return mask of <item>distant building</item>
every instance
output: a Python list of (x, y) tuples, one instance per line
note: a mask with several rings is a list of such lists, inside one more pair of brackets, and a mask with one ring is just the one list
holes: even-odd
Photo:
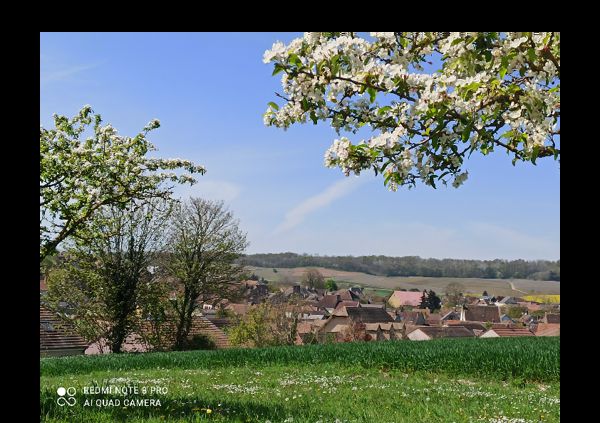
[(446, 327), (436, 326), (425, 326), (419, 327), (407, 334), (407, 338), (414, 341), (435, 339), (442, 338), (473, 338), (474, 336), (473, 332), (462, 326), (450, 326)]
[(74, 327), (69, 323), (60, 318), (57, 314), (40, 305), (40, 356), (44, 357), (51, 356), (57, 356), (76, 355), (83, 354), (89, 344), (86, 340), (77, 334)]
[(395, 308), (399, 308), (403, 306), (408, 306), (417, 307), (421, 304), (422, 292), (400, 291), (394, 291), (388, 300), (389, 305)]

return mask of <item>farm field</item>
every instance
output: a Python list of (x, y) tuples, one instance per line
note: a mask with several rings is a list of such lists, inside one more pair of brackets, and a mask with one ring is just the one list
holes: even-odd
[[(539, 281), (520, 279), (505, 280), (497, 279), (430, 277), (392, 277), (378, 276), (357, 272), (350, 272), (318, 267), (316, 268), (327, 278), (332, 278), (337, 281), (342, 281), (358, 286), (379, 288), (391, 290), (403, 288), (407, 289), (416, 288), (420, 290), (431, 289), (438, 293), (444, 292), (445, 288), (449, 283), (458, 282), (465, 286), (466, 292), (479, 295), (485, 290), (491, 295), (516, 296), (546, 294), (560, 295), (560, 282), (554, 281)], [(273, 272), (273, 268), (267, 268), (248, 266), (249, 271), (259, 276), (271, 281), (291, 284), (300, 282), (307, 267), (289, 268), (276, 268), (277, 272)]]
[[(446, 339), (424, 342), (401, 341), (321, 345), (248, 350), (240, 349), (92, 357), (53, 358), (41, 360), (41, 422), (112, 422), (116, 421), (161, 422), (217, 421), (222, 422), (438, 422), (556, 422), (560, 421), (559, 338), (515, 338), (511, 339), (478, 339), (458, 340)], [(110, 386), (156, 389), (159, 393), (142, 395), (83, 395), (84, 387), (106, 388)], [(57, 405), (57, 387), (75, 387), (77, 403), (71, 407)], [(124, 405), (130, 399), (150, 398), (160, 400), (160, 406)], [(84, 406), (86, 399), (92, 403)]]

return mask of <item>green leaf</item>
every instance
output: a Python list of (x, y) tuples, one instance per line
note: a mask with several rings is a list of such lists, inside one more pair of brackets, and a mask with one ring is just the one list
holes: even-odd
[(303, 111), (305, 111), (309, 110), (310, 106), (310, 105), (307, 99), (305, 98), (303, 98), (301, 102), (301, 107)]
[(503, 56), (501, 60), (501, 66), (499, 72), (500, 79), (503, 79), (507, 72), (508, 68), (508, 58), (507, 56)]
[(273, 102), (269, 102), (268, 105), (272, 107), (275, 110), (279, 110), (279, 106), (275, 103)]
[(273, 74), (272, 72), (272, 76), (276, 75), (285, 69), (285, 67), (280, 64), (275, 64)]
[(376, 96), (376, 90), (372, 87), (368, 87), (367, 90), (368, 93), (370, 98), (370, 101), (372, 104), (375, 100)]
[(300, 59), (296, 54), (293, 53), (289, 55), (288, 62), (294, 64), (298, 67), (302, 67), (302, 63)]
[(317, 123), (317, 119), (318, 120), (316, 115), (314, 111), (311, 111), (310, 114), (310, 118), (316, 126)]
[[(471, 127), (469, 126), (468, 126), (463, 130), (462, 135), (462, 141), (465, 142), (469, 139), (471, 131)], [(453, 144), (451, 147), (455, 147), (456, 148)]]
[(380, 116), (384, 114), (388, 111), (391, 110), (391, 106), (384, 106), (380, 108), (379, 108), (377, 112), (378, 115)]

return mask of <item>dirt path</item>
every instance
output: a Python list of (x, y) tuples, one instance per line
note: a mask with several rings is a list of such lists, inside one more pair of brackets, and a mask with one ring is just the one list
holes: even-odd
[(521, 293), (528, 294), (527, 292), (520, 290), (516, 288), (515, 287), (512, 281), (508, 281), (509, 284), (512, 290), (516, 291)]

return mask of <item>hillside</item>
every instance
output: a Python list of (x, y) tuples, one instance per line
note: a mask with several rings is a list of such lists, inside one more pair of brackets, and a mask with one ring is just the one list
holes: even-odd
[[(358, 286), (378, 288), (390, 290), (403, 288), (407, 289), (416, 288), (420, 290), (431, 289), (442, 294), (449, 283), (458, 282), (465, 286), (466, 292), (479, 295), (485, 290), (491, 295), (516, 296), (522, 296), (526, 294), (560, 294), (560, 282), (554, 281), (540, 281), (521, 279), (507, 280), (503, 279), (429, 277), (421, 277), (377, 276), (359, 272), (352, 272), (316, 267), (327, 278), (333, 278), (339, 285), (344, 286), (344, 282), (351, 286)], [(270, 268), (247, 266), (249, 272), (270, 281), (287, 284), (299, 283), (307, 267), (287, 268), (276, 268), (276, 273)]]
[(271, 268), (321, 267), (351, 272), (359, 272), (377, 276), (432, 277), (503, 279), (519, 279), (560, 281), (560, 261), (538, 260), (527, 261), (522, 259), (514, 260), (506, 260), (500, 259), (490, 260), (421, 258), (417, 256), (394, 257), (386, 256), (317, 256), (287, 252), (283, 253), (253, 254), (244, 256), (239, 260), (243, 265)]

